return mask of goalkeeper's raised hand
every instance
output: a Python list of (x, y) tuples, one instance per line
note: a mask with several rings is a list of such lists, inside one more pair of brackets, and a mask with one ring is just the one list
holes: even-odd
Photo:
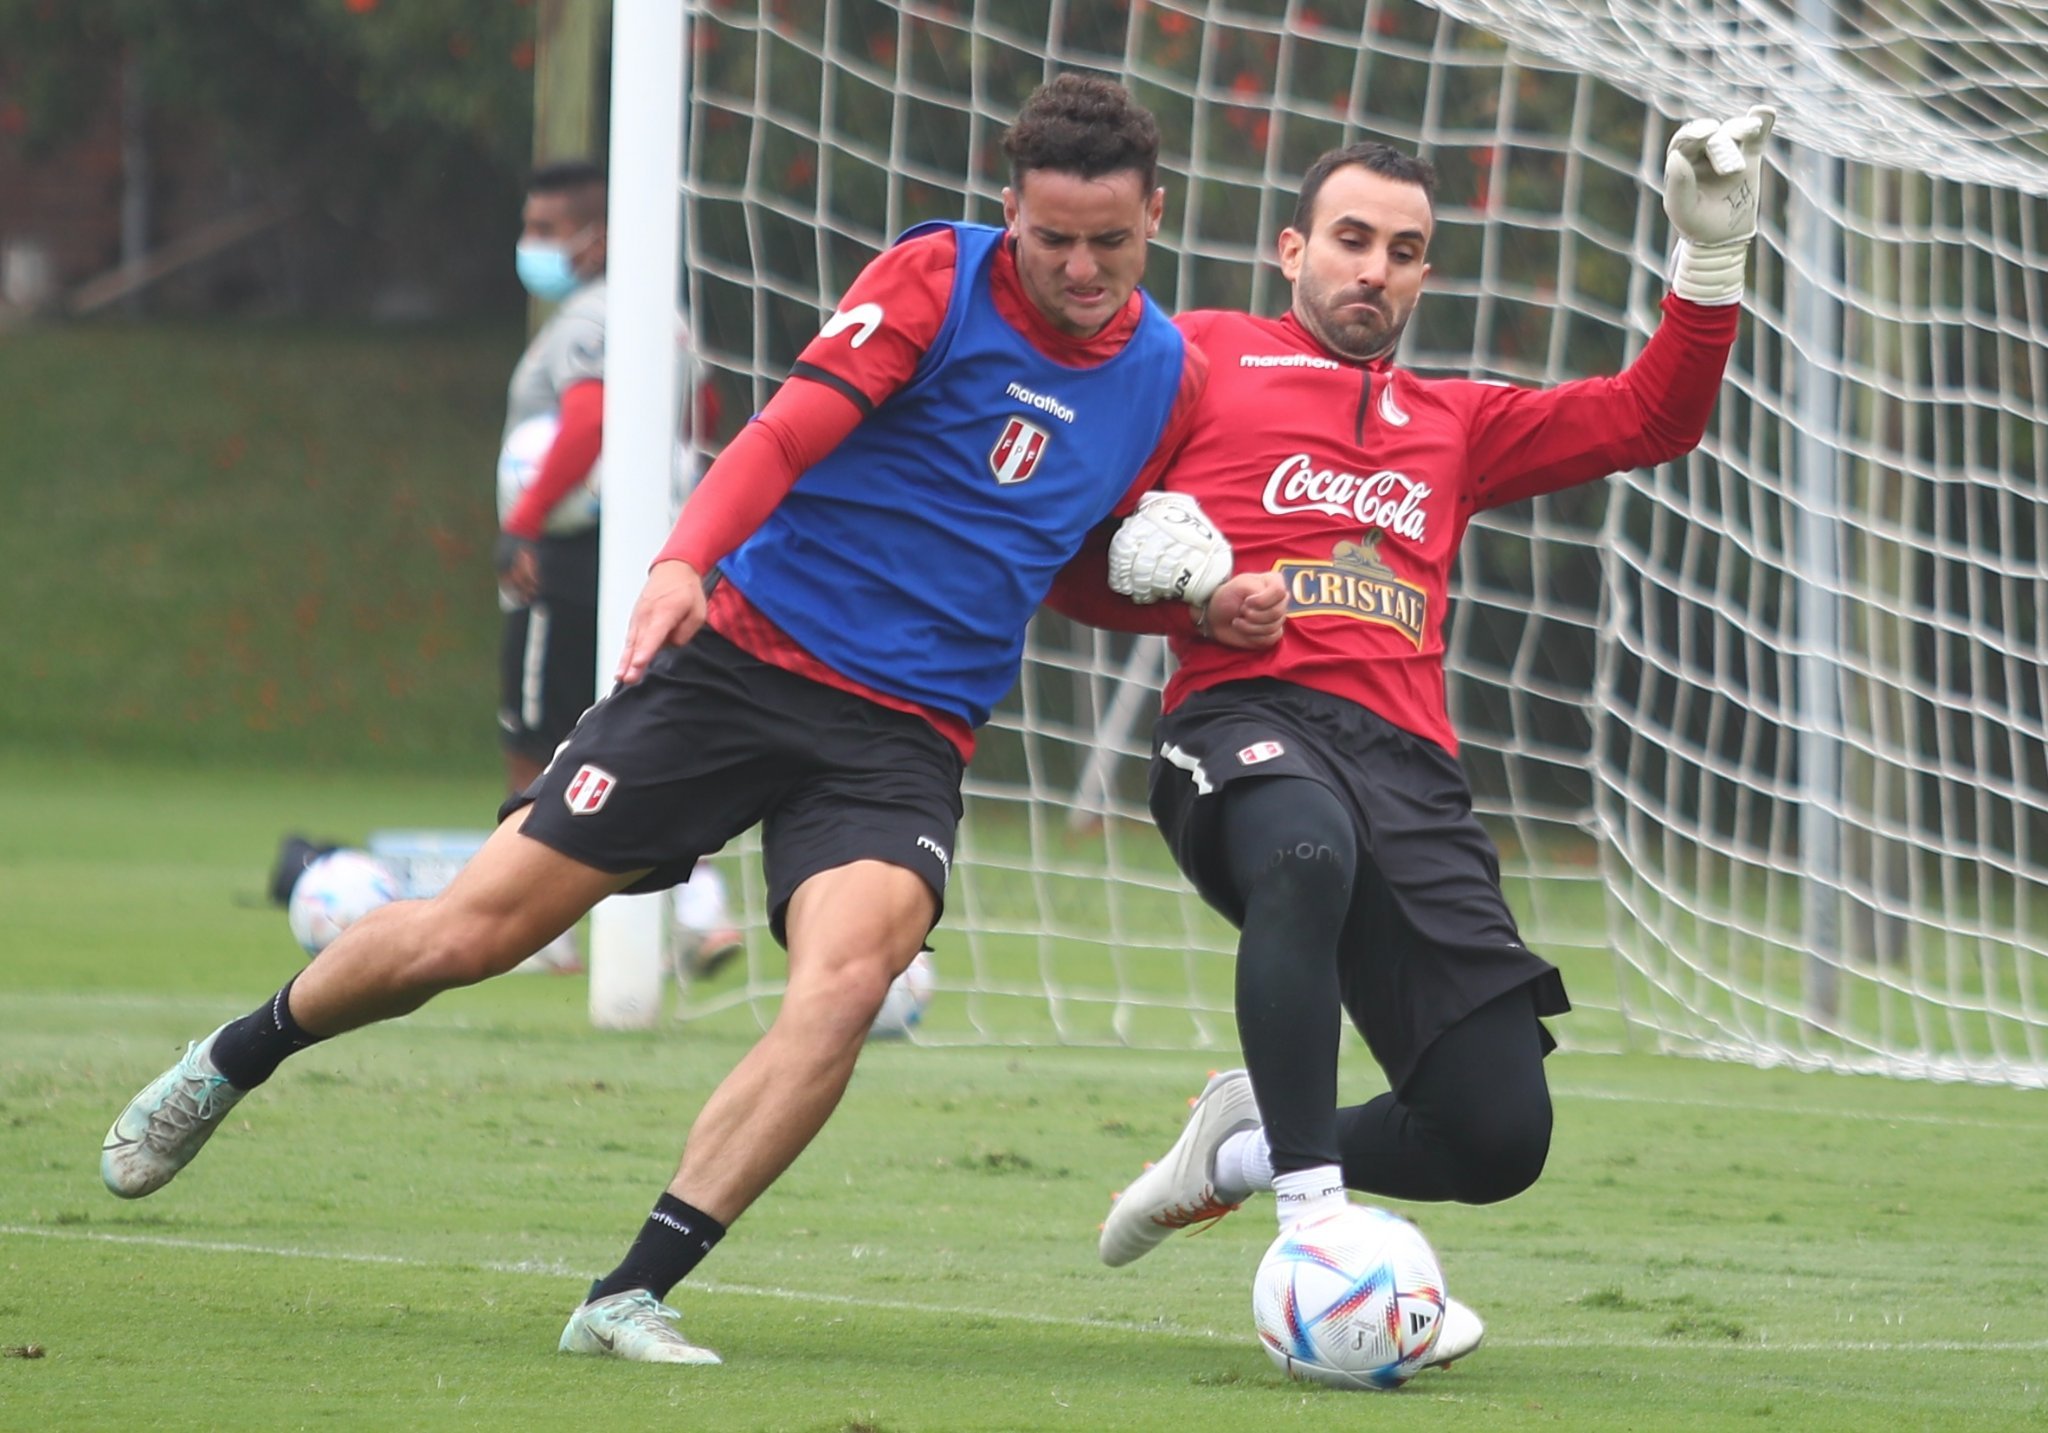
[(1667, 151), (1664, 208), (1680, 240), (1673, 259), (1671, 288), (1679, 297), (1703, 304), (1721, 305), (1739, 302), (1744, 290), (1749, 243), (1757, 231), (1762, 152), (1775, 122), (1776, 110), (1768, 106), (1754, 106), (1743, 116), (1718, 121), (1704, 119), (1689, 121), (1674, 134)]
[(1200, 609), (1231, 574), (1233, 557), (1230, 546), (1191, 497), (1180, 493), (1148, 492), (1112, 537), (1108, 557), (1110, 588), (1142, 605), (1166, 599), (1183, 600)]

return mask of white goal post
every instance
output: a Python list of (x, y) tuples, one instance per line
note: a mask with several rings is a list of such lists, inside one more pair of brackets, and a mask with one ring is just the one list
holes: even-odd
[[(677, 462), (686, 357), (680, 350), (680, 212), (675, 180), (681, 154), (687, 28), (682, 9), (670, 0), (621, 0), (615, 16), (611, 139), (608, 214), (605, 418), (606, 482), (600, 544), (596, 691), (609, 690), (636, 595), (677, 510), (676, 490), (687, 468)], [(592, 1022), (602, 1028), (645, 1029), (660, 1018), (671, 931), (663, 898), (620, 896), (603, 902), (591, 913), (588, 1004)]]
[[(680, 275), (699, 346), (731, 422), (760, 406), (863, 262), (912, 221), (998, 217), (1001, 129), (1034, 84), (1067, 67), (1117, 75), (1161, 118), (1168, 206), (1146, 283), (1167, 307), (1282, 308), (1286, 287), (1268, 258), (1303, 168), (1326, 147), (1375, 136), (1421, 151), (1441, 172), (1433, 275), (1400, 357), (1416, 370), (1540, 384), (1619, 369), (1654, 328), (1670, 240), (1659, 199), (1664, 145), (1678, 122), (1770, 101), (1780, 109), (1741, 336), (1707, 441), (1688, 459), (1488, 515), (1467, 540), (1448, 621), (1453, 714), (1526, 936), (1563, 965), (1578, 1009), (1556, 1027), (1568, 1047), (1645, 1049), (1932, 1078), (2048, 1084), (2048, 224), (2048, 14), (2014, 0), (820, 0), (688, 4), (688, 40), (660, 38), (672, 0), (618, 0), (614, 56), (690, 60), (679, 170), (613, 173), (613, 189), (682, 196), (681, 250), (654, 290)], [(1146, 819), (1144, 788), (1157, 650), (1041, 616), (1018, 687), (984, 733), (936, 960), (939, 986), (921, 1040), (1232, 1047), (1230, 932), (1187, 892)], [(765, 937), (752, 847), (731, 854), (753, 936), (745, 967), (681, 992), (683, 1014), (765, 1016), (780, 989), (781, 955)]]

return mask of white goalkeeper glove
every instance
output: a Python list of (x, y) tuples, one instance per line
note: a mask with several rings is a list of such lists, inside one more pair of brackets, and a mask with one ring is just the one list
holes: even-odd
[(1762, 152), (1777, 117), (1774, 107), (1754, 106), (1746, 115), (1721, 121), (1701, 119), (1688, 122), (1673, 135), (1667, 152), (1664, 208), (1680, 240), (1673, 258), (1671, 289), (1682, 298), (1711, 306), (1738, 303), (1744, 291), (1749, 245), (1757, 230)]
[(1113, 590), (1142, 605), (1165, 599), (1183, 600), (1200, 610), (1232, 572), (1232, 548), (1191, 497), (1180, 493), (1152, 492), (1142, 496), (1135, 511), (1118, 527), (1109, 547), (1109, 582)]

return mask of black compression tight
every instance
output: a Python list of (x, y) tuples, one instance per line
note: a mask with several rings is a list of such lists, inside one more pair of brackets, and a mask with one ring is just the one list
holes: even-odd
[(1389, 1198), (1489, 1203), (1510, 1197), (1532, 1185), (1547, 1158), (1552, 1122), (1540, 1033), (1526, 989), (1513, 990), (1465, 1016), (1430, 1044), (1399, 1099), (1390, 1093), (1358, 1106), (1335, 1108), (1342, 1016), (1338, 972), (1339, 946), (1358, 871), (1358, 840), (1349, 813), (1324, 786), (1299, 777), (1236, 782), (1223, 793), (1222, 840), (1230, 877), (1244, 913), (1235, 980), (1239, 1031), (1277, 1173), (1341, 1163), (1348, 1187)]
[(1223, 792), (1222, 833), (1229, 874), (1244, 911), (1236, 970), (1236, 1006), (1241, 1047), (1260, 1102), (1275, 1170), (1281, 1173), (1341, 1162), (1335, 1111), (1342, 1015), (1337, 956), (1357, 868), (1357, 840), (1351, 818), (1334, 795), (1318, 783), (1294, 776), (1233, 783)]
[(1400, 1098), (1390, 1093), (1337, 1112), (1346, 1186), (1392, 1199), (1483, 1204), (1507, 1199), (1531, 1187), (1545, 1166), (1552, 1130), (1552, 1109), (1543, 1067), (1544, 1050), (1527, 987), (1514, 989), (1463, 1017), (1428, 1046)]

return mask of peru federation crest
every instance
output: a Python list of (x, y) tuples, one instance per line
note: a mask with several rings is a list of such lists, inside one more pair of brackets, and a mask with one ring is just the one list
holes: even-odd
[(594, 814), (602, 808), (617, 785), (616, 778), (608, 771), (586, 763), (576, 772), (563, 792), (563, 800), (572, 814), (579, 816)]
[(1024, 481), (1035, 470), (1044, 454), (1049, 440), (1049, 432), (1022, 418), (1014, 416), (1008, 419), (1002, 433), (989, 456), (989, 465), (998, 483), (1006, 485)]

